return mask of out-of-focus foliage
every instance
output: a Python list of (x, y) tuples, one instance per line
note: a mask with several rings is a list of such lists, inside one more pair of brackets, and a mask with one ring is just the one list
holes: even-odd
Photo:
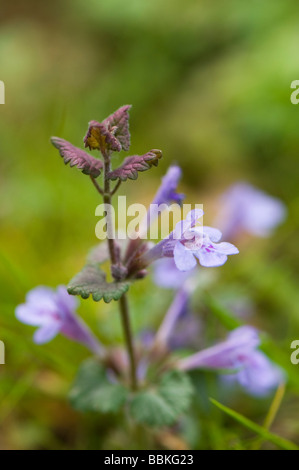
[[(298, 38), (298, 4), (297, 0), (263, 1), (134, 0), (68, 0), (45, 2), (19, 0), (1, 5), (0, 32), (0, 78), (6, 84), (6, 104), (0, 106), (0, 221), (0, 338), (6, 344), (6, 366), (0, 366), (0, 448), (145, 448), (154, 444), (159, 448), (249, 448), (247, 431), (215, 409), (204, 396), (212, 396), (261, 424), (272, 400), (258, 400), (242, 395), (223, 397), (212, 374), (193, 374), (198, 392), (193, 414), (181, 424), (183, 439), (166, 431), (157, 435), (142, 435), (131, 427), (131, 423), (113, 416), (83, 416), (71, 410), (66, 401), (67, 392), (80, 363), (88, 355), (82, 347), (59, 338), (41, 348), (31, 343), (32, 329), (19, 324), (14, 317), (14, 307), (23, 301), (26, 291), (39, 284), (54, 286), (66, 283), (83, 266), (87, 249), (95, 243), (95, 207), (100, 201), (92, 185), (78, 170), (65, 167), (49, 141), (51, 135), (61, 136), (81, 148), (89, 120), (101, 120), (123, 104), (133, 104), (131, 115), (132, 154), (142, 154), (150, 148), (162, 148), (164, 157), (159, 167), (140, 175), (137, 181), (123, 184), (129, 202), (149, 203), (166, 168), (175, 160), (184, 170), (182, 189), (187, 195), (187, 202), (204, 203), (206, 223), (211, 223), (217, 207), (216, 197), (235, 179), (247, 180), (283, 200), (288, 208), (288, 218), (271, 239), (242, 238), (239, 243), (240, 254), (212, 274), (216, 279), (206, 294), (223, 306), (252, 312), (249, 321), (268, 333), (273, 342), (267, 348), (267, 354), (287, 368), (290, 380), (286, 396), (271, 431), (298, 443), (299, 370), (290, 363), (290, 342), (299, 338), (298, 247), (299, 200), (298, 196), (299, 108), (290, 103), (290, 83), (299, 77)], [(134, 330), (157, 325), (171, 300), (172, 294), (152, 287), (151, 279), (138, 282), (130, 291)], [(123, 341), (115, 304), (94, 303), (90, 300), (81, 302), (80, 313), (105, 344)], [(219, 317), (200, 292), (194, 302), (196, 310), (206, 322), (203, 345), (217, 338)], [(115, 157), (115, 164), (120, 166), (124, 157)]]

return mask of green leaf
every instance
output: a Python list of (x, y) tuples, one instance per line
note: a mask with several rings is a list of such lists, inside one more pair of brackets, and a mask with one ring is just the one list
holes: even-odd
[(161, 394), (178, 414), (184, 413), (188, 408), (190, 404), (191, 399), (193, 392), (193, 387), (188, 375), (179, 371), (170, 371), (163, 376), (160, 385), (160, 392)]
[(167, 403), (164, 398), (157, 393), (157, 391), (144, 391), (146, 392), (141, 392), (135, 396), (131, 403), (130, 411), (134, 419), (140, 423), (145, 424), (151, 426), (159, 427), (171, 425), (175, 422), (177, 416), (174, 409)]
[(106, 413), (109, 412), (117, 412), (123, 405), (126, 402), (128, 391), (125, 387), (120, 384), (113, 384), (108, 381), (105, 369), (100, 364), (93, 360), (89, 360), (82, 364), (69, 396), (72, 406), (77, 409), (84, 412), (89, 411), (94, 411)]
[(124, 293), (128, 291), (130, 283), (128, 282), (106, 282), (106, 274), (95, 265), (86, 265), (70, 282), (67, 288), (69, 294), (74, 295), (80, 295), (83, 299), (87, 299), (91, 294), (94, 301), (100, 301), (102, 298), (107, 304), (112, 300), (119, 300)]
[(248, 429), (259, 435), (262, 438), (271, 442), (280, 448), (286, 450), (299, 450), (298, 446), (292, 442), (280, 437), (277, 435), (272, 433), (265, 428), (253, 422), (247, 418), (233, 410), (223, 405), (214, 399), (210, 398), (210, 400), (215, 406), (241, 424)]
[(138, 393), (132, 399), (130, 407), (130, 411), (133, 418), (140, 423), (155, 427), (170, 426), (178, 419), (179, 415), (187, 411), (190, 404), (193, 391), (192, 385), (188, 377), (185, 373), (178, 371), (170, 371), (165, 374), (156, 388)]

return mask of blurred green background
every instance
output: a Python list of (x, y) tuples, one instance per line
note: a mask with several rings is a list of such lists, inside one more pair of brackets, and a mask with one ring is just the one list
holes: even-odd
[[(0, 106), (0, 221), (0, 338), (6, 344), (6, 366), (0, 366), (0, 449), (24, 449), (135, 448), (136, 442), (123, 431), (123, 424), (110, 416), (83, 416), (71, 410), (65, 397), (81, 360), (88, 356), (84, 348), (61, 338), (39, 348), (32, 343), (33, 329), (18, 323), (14, 316), (15, 306), (23, 301), (27, 291), (37, 285), (64, 285), (82, 267), (87, 249), (96, 243), (94, 207), (101, 201), (88, 179), (76, 170), (66, 167), (49, 142), (50, 135), (60, 136), (80, 147), (90, 119), (101, 120), (123, 104), (132, 104), (130, 125), (132, 138), (131, 154), (143, 153), (152, 148), (162, 148), (164, 157), (159, 166), (122, 187), (130, 202), (150, 202), (162, 175), (172, 162), (177, 161), (185, 173), (181, 186), (190, 203), (203, 203), (208, 223), (214, 217), (217, 197), (230, 184), (239, 179), (246, 180), (284, 201), (288, 208), (288, 219), (270, 239), (240, 239), (240, 253), (216, 273), (218, 281), (207, 290), (223, 306), (229, 299), (249, 302), (253, 311), (249, 321), (267, 332), (276, 344), (273, 358), (288, 367), (289, 381), (287, 393), (272, 430), (299, 443), (299, 368), (290, 364), (290, 342), (299, 338), (298, 250), (297, 246), (299, 207), (298, 182), (299, 108), (290, 103), (290, 83), (299, 78), (298, 23), (299, 6), (297, 0), (254, 0), (250, 2), (213, 0), (127, 0), (65, 0), (46, 2), (16, 0), (1, 4), (0, 29), (0, 78), (6, 84), (6, 104)], [(162, 436), (157, 447), (228, 448), (246, 445), (247, 431), (204, 404), (197, 423), (185, 423), (185, 437)], [(172, 294), (153, 287), (149, 279), (136, 284), (131, 292), (134, 329), (156, 324), (171, 300)], [(115, 304), (95, 304), (90, 300), (81, 302), (80, 313), (105, 343), (122, 342), (122, 337)], [(238, 395), (228, 404), (261, 424), (271, 402)], [(214, 317), (198, 299), (198, 314)]]

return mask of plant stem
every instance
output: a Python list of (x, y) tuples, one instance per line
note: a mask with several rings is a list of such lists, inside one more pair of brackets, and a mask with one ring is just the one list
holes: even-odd
[(116, 193), (120, 186), (122, 182), (120, 179), (119, 179), (117, 183), (113, 189), (111, 193), (111, 197), (112, 196)]
[[(106, 177), (111, 168), (111, 164), (109, 155), (103, 152), (104, 160), (104, 193), (103, 198), (104, 202), (107, 206), (111, 206), (112, 202), (111, 200), (110, 185), (110, 180)], [(106, 215), (107, 227), (108, 243), (111, 262), (112, 264), (116, 264), (117, 262), (115, 246), (113, 237), (111, 232), (114, 230), (113, 223), (111, 216), (111, 212), (108, 207)]]
[[(125, 293), (119, 300), (119, 306), (123, 328), (127, 351), (130, 363), (130, 370), (131, 386), (132, 390), (137, 390), (136, 364), (136, 360), (134, 348), (133, 337), (130, 320), (128, 301)], [(106, 177), (111, 168), (110, 155), (102, 151), (104, 159), (104, 190), (103, 199), (105, 204), (111, 206), (112, 195), (119, 186), (119, 183), (111, 194), (110, 189), (110, 180)], [(107, 224), (108, 243), (110, 259), (112, 265), (117, 264), (118, 260), (116, 254), (114, 239), (112, 235), (114, 231), (113, 221), (111, 215), (111, 211), (107, 208), (106, 220)]]
[(98, 184), (95, 178), (93, 178), (90, 174), (90, 178), (93, 184), (97, 190), (102, 196), (104, 195), (104, 191), (102, 189)]
[(133, 343), (133, 337), (130, 323), (130, 319), (128, 301), (126, 294), (124, 294), (120, 299), (119, 303), (122, 322), (124, 332), (126, 341), (128, 354), (130, 362), (130, 366), (131, 386), (132, 390), (137, 390), (136, 362), (135, 357), (135, 353)]

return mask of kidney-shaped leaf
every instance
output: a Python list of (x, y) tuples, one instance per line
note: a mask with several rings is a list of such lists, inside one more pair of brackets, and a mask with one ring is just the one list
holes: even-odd
[(186, 374), (180, 371), (168, 371), (162, 378), (159, 384), (154, 388), (137, 392), (131, 401), (130, 408), (130, 412), (133, 418), (140, 423), (155, 427), (168, 426), (174, 424), (181, 414), (185, 413), (190, 405), (193, 392), (193, 388), (190, 380)]
[(123, 406), (126, 400), (128, 391), (123, 385), (109, 381), (109, 378), (103, 366), (98, 363), (94, 360), (88, 360), (81, 365), (76, 379), (71, 390), (69, 398), (73, 407), (83, 412), (89, 411), (106, 413), (109, 412), (116, 412)]
[(91, 294), (94, 301), (100, 301), (102, 298), (107, 304), (112, 300), (119, 300), (122, 295), (129, 289), (130, 282), (106, 282), (106, 273), (101, 270), (95, 265), (86, 265), (70, 282), (67, 288), (69, 294), (74, 295), (79, 295), (86, 300)]

